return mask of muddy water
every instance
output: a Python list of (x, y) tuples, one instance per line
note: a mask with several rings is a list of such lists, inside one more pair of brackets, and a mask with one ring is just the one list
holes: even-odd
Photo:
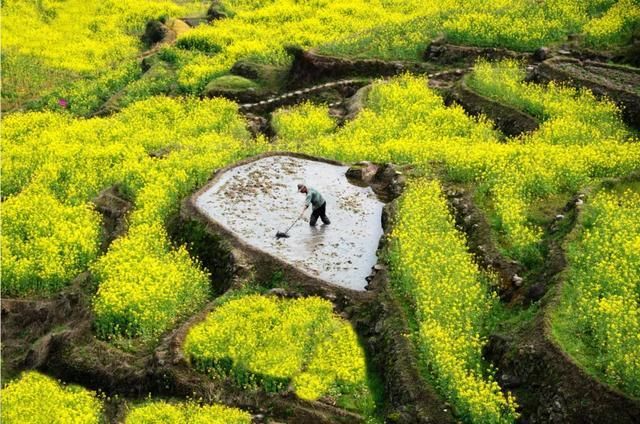
[[(231, 169), (225, 173), (207, 190), (197, 198), (196, 206), (201, 212), (233, 232), (244, 241), (305, 271), (330, 283), (356, 290), (363, 290), (367, 283), (365, 279), (371, 272), (371, 267), (377, 262), (376, 251), (382, 233), (381, 218), (383, 204), (369, 187), (364, 188), (350, 184), (345, 177), (347, 167), (285, 156), (273, 156)], [(331, 225), (323, 225), (319, 219), (316, 227), (311, 227), (308, 222), (311, 212), (311, 206), (289, 232), (290, 238), (275, 239), (276, 231), (285, 231), (300, 213), (304, 204), (305, 195), (297, 192), (297, 185), (300, 181), (320, 191), (327, 203), (326, 212), (331, 221)]]

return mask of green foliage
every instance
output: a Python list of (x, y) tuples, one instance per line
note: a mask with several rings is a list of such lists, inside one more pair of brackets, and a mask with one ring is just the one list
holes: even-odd
[(371, 413), (375, 407), (368, 389), (364, 354), (355, 333), (349, 324), (334, 316), (330, 302), (314, 297), (292, 300), (283, 300), (257, 295), (249, 295), (236, 299), (232, 299), (218, 307), (201, 323), (193, 327), (187, 335), (183, 349), (194, 367), (203, 372), (230, 374), (243, 386), (259, 385), (268, 391), (282, 391), (291, 383), (297, 395), (304, 399), (314, 400), (324, 395), (332, 394), (339, 398), (349, 396), (362, 412)]
[(243, 91), (249, 89), (254, 89), (258, 88), (258, 84), (253, 81), (243, 77), (234, 75), (224, 75), (214, 79), (207, 84), (205, 91), (212, 90)]
[(22, 373), (20, 378), (10, 383), (2, 389), (1, 421), (6, 424), (65, 424), (69, 423), (88, 424), (98, 424), (102, 422), (102, 404), (91, 391), (75, 386), (62, 386), (53, 379), (33, 371)]
[(640, 396), (640, 197), (637, 192), (628, 191), (620, 195), (603, 192), (597, 194), (588, 205), (584, 219), (584, 228), (578, 239), (571, 242), (567, 249), (567, 257), (570, 268), (562, 291), (561, 302), (551, 318), (554, 334), (565, 348), (587, 368), (604, 377), (605, 381), (624, 390), (634, 396)]
[[(75, 115), (82, 116), (87, 116), (96, 111), (113, 95), (124, 88), (128, 84), (139, 78), (142, 73), (139, 64), (135, 61), (131, 61), (115, 68), (109, 70), (94, 78), (88, 78), (79, 80), (54, 91), (28, 106), (32, 109), (67, 110)], [(67, 105), (63, 107), (59, 104), (62, 99)]]
[(177, 77), (174, 70), (167, 64), (162, 62), (153, 66), (138, 79), (129, 83), (116, 98), (113, 107), (120, 109), (138, 101), (151, 97), (163, 94), (171, 94), (177, 91)]

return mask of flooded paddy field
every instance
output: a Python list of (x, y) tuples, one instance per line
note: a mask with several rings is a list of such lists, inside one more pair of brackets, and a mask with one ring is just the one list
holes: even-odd
[[(381, 217), (383, 204), (369, 187), (361, 187), (351, 184), (345, 176), (348, 167), (305, 159), (285, 156), (272, 156), (230, 169), (213, 182), (196, 200), (196, 207), (209, 218), (224, 226), (243, 241), (298, 268), (304, 272), (333, 284), (355, 290), (364, 290), (367, 283), (366, 278), (377, 261), (376, 251), (382, 234)], [(331, 221), (331, 225), (325, 225), (319, 220), (315, 227), (309, 226), (310, 206), (289, 232), (290, 238), (276, 239), (276, 232), (286, 230), (301, 212), (306, 195), (297, 192), (297, 183), (303, 183), (318, 190), (327, 202), (326, 212)]]

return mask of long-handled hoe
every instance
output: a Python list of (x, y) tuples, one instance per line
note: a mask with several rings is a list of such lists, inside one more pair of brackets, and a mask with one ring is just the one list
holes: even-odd
[(276, 237), (277, 239), (282, 238), (286, 238), (290, 237), (288, 234), (288, 232), (297, 222), (303, 215), (304, 214), (304, 210), (295, 220), (291, 225), (285, 232), (281, 232), (279, 231), (276, 233)]

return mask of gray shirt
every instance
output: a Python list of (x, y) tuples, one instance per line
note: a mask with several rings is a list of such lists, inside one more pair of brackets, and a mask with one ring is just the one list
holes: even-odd
[(307, 187), (307, 195), (305, 201), (305, 203), (308, 207), (311, 203), (313, 211), (322, 206), (325, 202), (323, 197), (318, 191), (311, 187)]

